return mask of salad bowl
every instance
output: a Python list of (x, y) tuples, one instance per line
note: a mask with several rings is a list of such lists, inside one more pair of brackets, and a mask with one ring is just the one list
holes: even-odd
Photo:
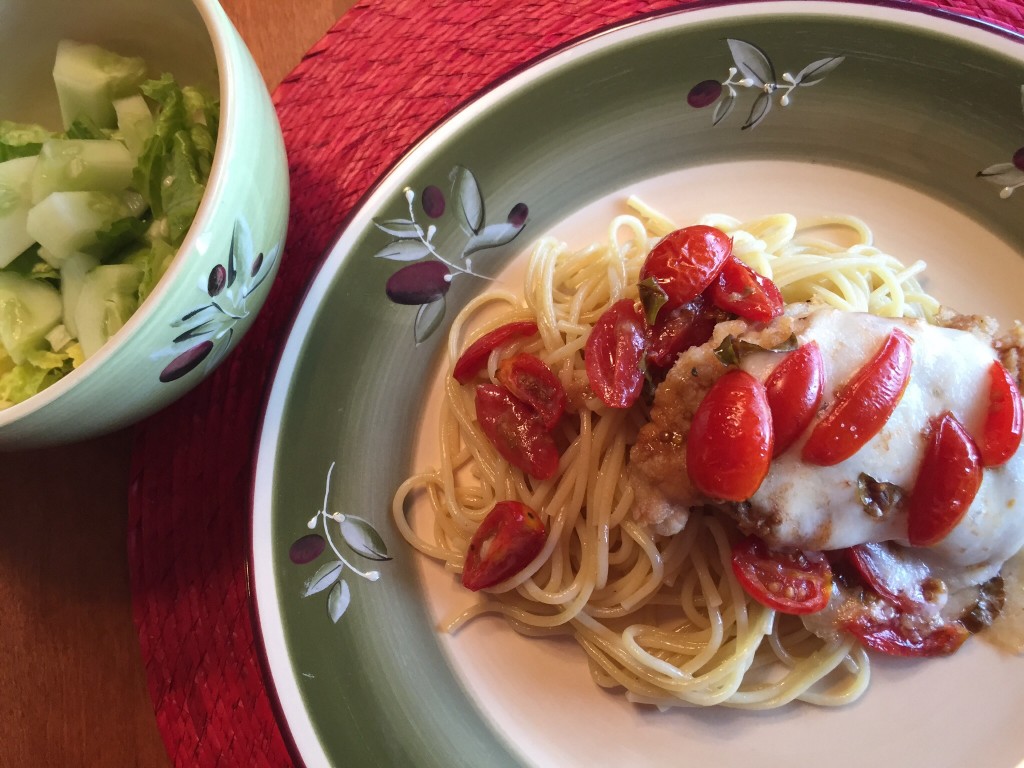
[[(207, 125), (216, 142), (197, 209), (175, 252), (165, 256), (162, 275), (123, 322), (114, 327), (108, 339), (61, 377), (50, 377), (42, 384), (0, 380), (0, 449), (26, 448), (77, 440), (121, 428), (156, 411), (194, 387), (239, 343), (264, 301), (275, 276), (285, 235), (289, 202), (287, 165), (279, 126), (266, 86), (246, 47), (219, 4), (213, 0), (176, 0), (155, 4), (118, 0), (100, 0), (87, 4), (58, 0), (31, 3), (7, 0), (0, 4), (2, 60), (0, 71), (0, 120), (60, 131), (62, 117), (54, 91), (55, 53), (61, 40), (89, 44), (145, 63), (146, 77), (156, 80), (168, 72), (178, 84), (208, 95), (213, 125)], [(155, 183), (172, 184), (169, 161), (158, 158), (167, 174)], [(0, 376), (11, 369), (11, 360), (0, 366)]]

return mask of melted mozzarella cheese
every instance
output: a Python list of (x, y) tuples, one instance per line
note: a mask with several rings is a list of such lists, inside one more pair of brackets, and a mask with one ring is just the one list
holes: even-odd
[[(771, 471), (751, 501), (752, 507), (769, 520), (772, 545), (816, 550), (839, 549), (865, 542), (891, 540), (906, 544), (906, 512), (891, 513), (880, 520), (867, 514), (858, 495), (858, 477), (862, 472), (879, 481), (893, 483), (908, 491), (914, 486), (925, 446), (925, 431), (931, 419), (949, 409), (971, 434), (978, 435), (986, 417), (990, 366), (996, 355), (990, 344), (970, 332), (933, 326), (923, 322), (822, 309), (811, 312), (796, 334), (801, 344), (816, 339), (823, 353), (826, 385), (822, 406), (827, 407), (845, 383), (876, 354), (894, 327), (902, 328), (912, 339), (912, 375), (901, 401), (882, 430), (850, 458), (832, 467), (811, 466), (801, 460), (800, 453), (810, 429), (771, 465)], [(1024, 451), (1019, 451), (1005, 466), (985, 470), (981, 488), (964, 518), (943, 542), (920, 552), (936, 569), (951, 565), (963, 583), (979, 583), (997, 572), (1000, 565), (1024, 545), (1024, 486)], [(782, 357), (775, 352), (745, 356), (741, 366), (763, 381)]]

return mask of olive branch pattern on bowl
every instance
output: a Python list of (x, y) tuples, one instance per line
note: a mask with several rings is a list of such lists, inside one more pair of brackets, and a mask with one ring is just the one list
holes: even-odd
[(369, 560), (379, 562), (391, 560), (385, 542), (373, 525), (361, 517), (328, 511), (330, 483), (335, 465), (333, 461), (328, 470), (322, 507), (306, 525), (311, 530), (322, 524), (323, 533), (310, 533), (299, 538), (290, 545), (289, 556), (293, 564), (302, 565), (314, 562), (329, 546), (334, 557), (321, 565), (306, 581), (302, 591), (303, 598), (327, 592), (327, 612), (332, 621), (337, 623), (351, 604), (350, 586), (343, 576), (347, 571), (370, 582), (379, 581), (381, 574), (376, 570), (359, 570), (342, 552), (334, 538), (335, 533), (347, 549), (356, 555)]
[(276, 246), (266, 255), (255, 251), (250, 229), (244, 220), (238, 219), (234, 226), (225, 264), (216, 264), (200, 289), (210, 300), (186, 313), (172, 323), (172, 328), (186, 328), (173, 339), (171, 348), (160, 354), (173, 356), (160, 373), (159, 380), (164, 383), (177, 380), (204, 364), (209, 368), (216, 366), (230, 348), (235, 324), (251, 314), (246, 301), (270, 275), (280, 247)]
[(737, 88), (752, 88), (758, 92), (752, 103), (748, 116), (741, 129), (754, 128), (768, 116), (777, 95), (780, 106), (785, 107), (791, 103), (794, 91), (798, 88), (816, 85), (845, 60), (844, 56), (825, 57), (808, 64), (795, 75), (783, 71), (781, 78), (777, 77), (775, 67), (767, 53), (755, 44), (739, 39), (726, 38), (735, 66), (729, 68), (727, 78), (722, 81), (710, 79), (699, 82), (690, 89), (687, 98), (688, 105), (695, 108), (704, 108), (716, 104), (712, 117), (712, 125), (718, 125), (732, 112), (737, 103), (739, 94)]
[[(441, 187), (427, 185), (420, 194), (420, 208), (427, 219), (437, 222), (424, 225), (417, 219), (416, 192), (408, 187), (404, 193), (409, 217), (373, 221), (375, 228), (394, 238), (375, 254), (376, 258), (408, 263), (394, 272), (387, 281), (385, 288), (388, 298), (394, 303), (419, 307), (414, 324), (414, 337), (416, 344), (423, 342), (439, 327), (446, 310), (446, 295), (454, 279), (466, 275), (484, 279), (490, 279), (475, 271), (473, 261), (480, 254), (511, 242), (525, 227), (529, 212), (526, 204), (516, 202), (503, 221), (487, 224), (484, 197), (477, 179), (468, 168), (456, 165), (449, 174), (451, 207)], [(466, 236), (460, 251), (453, 255), (442, 252), (435, 243), (439, 226), (450, 226), (453, 217)], [(454, 214), (445, 217), (450, 208), (454, 208)]]
[[(1015, 151), (1010, 161), (991, 165), (976, 174), (977, 177), (1001, 187), (999, 194), (1002, 199), (1008, 199), (1016, 189), (1024, 185), (1024, 145)], [(1020, 88), (1020, 95), (1022, 110), (1024, 110), (1024, 84)]]

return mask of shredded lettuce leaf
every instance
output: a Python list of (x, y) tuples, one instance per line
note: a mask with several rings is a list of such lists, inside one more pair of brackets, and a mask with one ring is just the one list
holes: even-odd
[(0, 162), (21, 157), (35, 156), (39, 154), (43, 142), (55, 135), (41, 125), (18, 123), (6, 120), (0, 120)]
[(143, 93), (158, 104), (159, 110), (155, 122), (154, 133), (145, 146), (134, 174), (135, 184), (151, 207), (155, 218), (166, 218), (170, 243), (180, 245), (195, 215), (205, 190), (211, 171), (219, 106), (195, 87), (180, 88), (170, 74), (164, 74), (160, 79), (148, 81), (141, 86)]
[[(15, 365), (9, 356), (0, 348), (0, 392), (0, 401), (10, 405), (22, 402), (63, 377), (84, 360), (77, 342), (61, 352), (54, 352), (43, 350), (32, 351), (22, 363)], [(72, 350), (78, 346), (77, 354)]]

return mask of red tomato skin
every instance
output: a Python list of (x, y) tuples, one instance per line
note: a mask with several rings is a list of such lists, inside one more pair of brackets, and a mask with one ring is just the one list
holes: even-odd
[(973, 440), (959, 421), (951, 413), (947, 412), (934, 420), (929, 433), (927, 446), (908, 503), (908, 540), (912, 546), (930, 546), (943, 540), (964, 517), (980, 487), (983, 476), (980, 454)]
[(1009, 460), (1016, 452), (1019, 447), (1024, 429), (1024, 407), (1018, 387), (1007, 369), (998, 361), (993, 361), (989, 371), (990, 381), (989, 406), (981, 438), (978, 444), (983, 466), (988, 467), (998, 466)]
[(738, 259), (731, 257), (725, 261), (717, 277), (709, 286), (707, 294), (714, 305), (745, 319), (756, 322), (767, 322), (782, 315), (784, 306), (784, 300), (780, 290), (772, 280), (760, 274)]
[(647, 324), (642, 312), (636, 302), (630, 299), (622, 299), (607, 309), (596, 322), (587, 341), (585, 352), (585, 365), (591, 389), (608, 406), (614, 408), (628, 408), (636, 402), (642, 390), (644, 377), (642, 366), (646, 349)]
[(528, 353), (521, 353), (502, 360), (497, 371), (497, 379), (503, 385), (516, 397), (532, 408), (536, 413), (545, 429), (550, 430), (556, 426), (564, 413), (567, 399), (565, 390), (560, 380), (542, 360)]
[(904, 611), (919, 612), (926, 601), (925, 594), (926, 583), (934, 578), (930, 567), (910, 550), (898, 546), (890, 542), (871, 542), (856, 545), (846, 550), (850, 561), (866, 584), (875, 592)]
[(491, 331), (482, 336), (470, 345), (460, 356), (454, 367), (452, 375), (460, 384), (466, 384), (484, 367), (491, 352), (503, 344), (513, 339), (531, 336), (538, 332), (537, 323), (530, 321), (520, 321), (506, 324)]
[(777, 457), (787, 450), (808, 427), (818, 410), (824, 393), (824, 362), (817, 342), (811, 341), (788, 354), (766, 379), (765, 386), (768, 404), (771, 411), (774, 437), (773, 456)]
[[(832, 592), (832, 573), (827, 559), (819, 553), (781, 552), (770, 550), (762, 540), (755, 536), (748, 536), (734, 544), (732, 555), (732, 567), (734, 573), (746, 592), (757, 601), (775, 610), (789, 614), (801, 615), (819, 612), (827, 606)], [(793, 594), (786, 595), (786, 588), (792, 590)]]
[(677, 230), (665, 236), (652, 248), (640, 272), (640, 282), (652, 277), (666, 294), (667, 300), (658, 313), (667, 312), (674, 308), (692, 301), (705, 291), (717, 276), (722, 266), (732, 253), (732, 239), (719, 229), (703, 225), (694, 225)]
[(680, 353), (690, 348), (704, 343), (711, 339), (715, 325), (725, 317), (701, 295), (692, 301), (674, 308), (668, 312), (660, 311), (654, 326), (650, 328), (648, 336), (646, 358), (649, 368), (667, 370), (672, 366)]
[(731, 369), (715, 382), (694, 413), (686, 445), (686, 463), (690, 481), (700, 492), (714, 499), (743, 502), (754, 494), (768, 472), (773, 450), (772, 422), (764, 387), (755, 377), (740, 369)]
[(916, 631), (907, 631), (905, 614), (898, 611), (892, 617), (885, 619), (877, 618), (867, 608), (843, 623), (843, 629), (857, 637), (863, 645), (873, 650), (890, 656), (920, 658), (926, 658), (952, 655), (970, 635), (964, 625), (956, 621), (944, 623), (934, 627), (922, 626)]
[(466, 553), (462, 576), (462, 585), (473, 591), (489, 588), (505, 580), (519, 572), (537, 556), (543, 548), (546, 538), (546, 531), (542, 520), (531, 508), (517, 501), (503, 501), (497, 503), (485, 517), (473, 535)]
[(852, 456), (882, 429), (901, 399), (909, 381), (912, 367), (912, 341), (902, 330), (894, 329), (873, 359), (860, 368), (838, 394), (834, 402), (814, 426), (808, 439), (804, 444), (801, 456), (804, 462), (821, 466), (832, 466)]
[(477, 387), (475, 401), (477, 419), (484, 433), (504, 459), (531, 476), (541, 480), (549, 478), (557, 471), (559, 460), (558, 449), (551, 434), (545, 429), (532, 409), (513, 395), (502, 385), (482, 384)]

